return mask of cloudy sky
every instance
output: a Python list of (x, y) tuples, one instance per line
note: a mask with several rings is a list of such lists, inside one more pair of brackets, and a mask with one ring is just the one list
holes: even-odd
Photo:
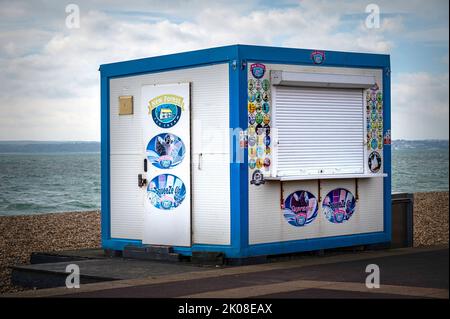
[[(238, 43), (317, 49), (385, 53), (391, 54), (392, 74), (392, 134), (394, 139), (426, 139), (430, 138), (449, 139), (449, 5), (447, 0), (424, 1), (418, 0), (323, 1), (319, 0), (281, 1), (257, 0), (195, 1), (149, 1), (145, 0), (109, 1), (0, 1), (0, 140), (99, 140), (100, 130), (98, 65), (105, 63)], [(369, 29), (364, 25), (367, 15), (364, 8), (371, 3), (377, 4), (381, 12), (380, 27)], [(78, 5), (80, 12), (80, 28), (66, 28), (66, 6), (71, 3)]]

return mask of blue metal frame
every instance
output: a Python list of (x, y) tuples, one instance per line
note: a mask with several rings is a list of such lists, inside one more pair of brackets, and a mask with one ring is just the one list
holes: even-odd
[[(113, 78), (222, 63), (229, 63), (230, 128), (247, 128), (247, 61), (255, 61), (266, 63), (312, 65), (311, 50), (241, 45), (228, 46), (136, 60), (101, 65), (101, 155), (102, 207), (101, 211), (102, 245), (104, 249), (122, 250), (127, 244), (142, 245), (141, 240), (111, 238), (110, 215), (110, 171), (109, 154), (110, 149), (109, 130), (109, 80)], [(214, 245), (194, 244), (190, 247), (174, 247), (175, 251), (185, 255), (191, 255), (193, 251), (221, 251), (229, 258), (239, 258), (260, 255), (268, 255), (347, 246), (387, 242), (391, 241), (391, 145), (384, 145), (384, 172), (389, 175), (384, 180), (384, 232), (360, 234), (252, 245), (249, 245), (248, 204), (248, 181), (247, 150), (244, 151), (244, 163), (230, 161), (230, 184), (231, 232), (230, 245)], [(362, 68), (375, 68), (383, 70), (384, 119), (384, 133), (391, 127), (390, 111), (390, 59), (388, 55), (325, 51), (326, 58), (322, 66), (332, 66)], [(230, 146), (233, 158), (237, 158), (236, 149), (233, 144), (239, 141), (233, 141)]]

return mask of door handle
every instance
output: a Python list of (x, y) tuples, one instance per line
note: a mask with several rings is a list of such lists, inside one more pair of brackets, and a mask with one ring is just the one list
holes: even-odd
[(147, 184), (147, 179), (146, 179), (142, 177), (142, 174), (138, 174), (138, 187), (142, 188), (144, 186)]
[(144, 159), (144, 172), (147, 172), (147, 159)]

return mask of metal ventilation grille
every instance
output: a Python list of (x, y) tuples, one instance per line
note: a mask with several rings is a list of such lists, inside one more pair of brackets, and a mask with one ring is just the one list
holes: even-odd
[(325, 174), (339, 174), (364, 173), (364, 128), (363, 89), (342, 89), (277, 86), (274, 98), (276, 117), (276, 126), (278, 130), (277, 169), (277, 176), (291, 176)]

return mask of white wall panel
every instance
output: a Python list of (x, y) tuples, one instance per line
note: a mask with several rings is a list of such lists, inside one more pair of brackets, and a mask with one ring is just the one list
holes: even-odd
[(111, 183), (111, 237), (115, 238), (136, 239), (141, 239), (143, 232), (142, 226), (143, 224), (143, 193), (137, 185), (137, 176), (142, 170), (142, 164), (143, 158), (139, 155), (110, 155)]
[[(359, 199), (356, 204), (355, 212), (348, 221), (340, 224), (335, 224), (328, 221), (325, 216), (322, 209), (322, 202), (327, 193), (336, 188), (346, 188), (356, 197), (355, 179), (333, 180), (321, 180), (320, 186), (321, 200), (318, 204), (318, 215), (310, 224), (300, 227), (291, 226), (284, 218), (280, 205), (280, 181), (269, 181), (258, 187), (250, 185), (250, 196), (249, 211), (250, 215), (249, 228), (249, 244), (255, 244), (324, 237), (383, 231), (383, 205), (382, 178), (359, 179), (358, 191)], [(297, 181), (283, 182), (283, 195), (284, 201), (290, 193), (300, 190), (310, 191), (318, 199), (319, 191), (317, 179), (309, 181)]]
[[(137, 187), (137, 174), (141, 172), (143, 159), (142, 116), (140, 107), (141, 101), (141, 86), (151, 84), (167, 84), (179, 82), (191, 82), (191, 115), (192, 187), (192, 227), (194, 243), (215, 244), (230, 244), (230, 211), (229, 192), (230, 188), (229, 167), (229, 88), (228, 63), (208, 66), (112, 79), (110, 83), (110, 132), (111, 136), (110, 147), (111, 162), (118, 155), (122, 156), (115, 163), (114, 169), (122, 173), (113, 173), (113, 167), (111, 163), (111, 228), (113, 237), (133, 239), (142, 239), (143, 208), (140, 212), (127, 212), (125, 206), (133, 210), (142, 205), (143, 198), (137, 199), (135, 192), (144, 192)], [(118, 116), (118, 99), (119, 95), (132, 95), (134, 99), (134, 114)], [(217, 160), (214, 164), (204, 165), (203, 170), (199, 173), (195, 161), (199, 153), (203, 153), (205, 157), (214, 155)], [(119, 192), (113, 192), (123, 180), (129, 178), (129, 182), (122, 185)], [(201, 189), (212, 189), (216, 191), (212, 196), (210, 191), (205, 195)], [(220, 197), (220, 205), (212, 205), (215, 197)], [(141, 201), (137, 205), (136, 200)]]

